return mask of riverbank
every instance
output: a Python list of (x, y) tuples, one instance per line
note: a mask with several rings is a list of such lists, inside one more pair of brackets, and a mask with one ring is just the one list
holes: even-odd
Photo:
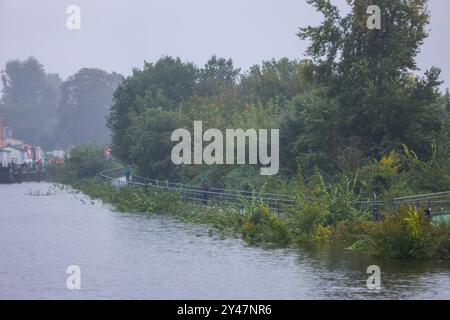
[[(78, 178), (69, 182), (60, 175), (53, 175), (53, 181), (67, 184), (91, 197), (113, 205), (116, 211), (143, 214), (165, 215), (183, 222), (205, 225), (223, 237), (228, 236), (239, 237), (251, 245), (281, 247), (308, 243), (322, 246), (338, 243), (368, 256), (398, 259), (448, 259), (450, 250), (449, 225), (445, 223), (433, 224), (414, 208), (406, 206), (399, 209), (396, 213), (388, 215), (381, 221), (373, 221), (368, 211), (352, 211), (352, 217), (326, 225), (314, 224), (317, 219), (325, 214), (324, 209), (331, 205), (319, 197), (312, 201), (306, 201), (302, 198), (297, 198), (297, 205), (286, 210), (283, 218), (270, 211), (258, 198), (242, 203), (243, 208), (235, 206), (211, 207), (183, 201), (178, 193), (168, 193), (151, 187), (145, 188), (126, 186), (119, 188), (107, 184), (98, 177)], [(335, 215), (341, 211), (336, 208)], [(346, 209), (351, 211), (351, 206)]]
[[(225, 206), (221, 207), (205, 206), (183, 201), (178, 193), (169, 193), (153, 188), (140, 188), (132, 186), (115, 187), (106, 183), (97, 177), (79, 179), (69, 185), (94, 199), (99, 199), (106, 203), (113, 205), (115, 211), (139, 214), (149, 214), (169, 216), (183, 222), (209, 226), (211, 231), (217, 233), (222, 237), (229, 236), (240, 237), (249, 244), (277, 247), (286, 247), (292, 243), (292, 239), (285, 221), (270, 211), (261, 204), (257, 203), (258, 199), (252, 202), (243, 202), (244, 210), (236, 206)], [(64, 179), (60, 180), (53, 175), (53, 182), (64, 183)]]
[(175, 192), (166, 192), (152, 186), (140, 187), (129, 185), (119, 188), (106, 183), (98, 176), (98, 172), (120, 165), (103, 159), (102, 150), (92, 145), (75, 147), (64, 165), (51, 167), (48, 171), (49, 181), (69, 185), (91, 197), (112, 204), (117, 211), (141, 214), (151, 214), (166, 215), (184, 222), (206, 225), (224, 236), (228, 234), (240, 237), (249, 244), (277, 247), (286, 247), (298, 244), (313, 244), (328, 245), (332, 243), (341, 243), (351, 250), (359, 251), (368, 256), (392, 259), (450, 259), (450, 224), (446, 222), (434, 223), (414, 206), (405, 205), (393, 212), (380, 212), (379, 219), (374, 219), (372, 208), (354, 204), (357, 197), (353, 191), (354, 187), (351, 180), (344, 177), (330, 186), (325, 183), (320, 171), (316, 171), (306, 182), (300, 176), (290, 185), (294, 201), (293, 205), (285, 206), (282, 215), (274, 214), (259, 197), (254, 197), (236, 206), (221, 204), (205, 206), (182, 200), (181, 196)]

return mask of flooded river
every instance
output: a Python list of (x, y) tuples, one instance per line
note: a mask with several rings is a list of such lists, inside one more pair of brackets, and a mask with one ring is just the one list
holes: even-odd
[[(54, 188), (51, 184), (26, 183), (18, 185), (0, 185), (0, 299), (249, 299), (450, 299), (450, 263), (437, 261), (424, 262), (373, 260), (344, 250), (332, 249), (315, 250), (309, 249), (265, 249), (248, 246), (239, 239), (229, 238), (222, 239), (204, 227), (185, 224), (166, 217), (112, 212), (109, 206), (97, 201), (93, 201), (80, 194)], [(381, 290), (369, 290), (366, 285), (367, 277), (366, 270), (369, 265), (378, 265), (381, 269)], [(66, 286), (67, 268), (72, 265), (79, 266), (81, 290), (69, 290)]]

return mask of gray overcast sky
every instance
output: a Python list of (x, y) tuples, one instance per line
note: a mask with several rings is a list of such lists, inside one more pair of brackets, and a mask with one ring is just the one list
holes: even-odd
[[(302, 59), (307, 44), (295, 35), (300, 26), (317, 25), (322, 17), (304, 0), (122, 0), (0, 0), (0, 70), (4, 67), (7, 60), (33, 55), (43, 64), (48, 72), (57, 72), (64, 78), (84, 67), (96, 67), (129, 75), (134, 67), (143, 67), (143, 61), (155, 61), (163, 55), (172, 55), (202, 65), (214, 54), (233, 59), (236, 65), (244, 69), (268, 59), (285, 57)], [(450, 22), (448, 17), (450, 10), (450, 0), (430, 0), (431, 18), (431, 32), (418, 59), (422, 71), (435, 65), (443, 69), (442, 79), (446, 81), (445, 87), (450, 86)], [(71, 3), (81, 7), (82, 30), (71, 31), (66, 28), (66, 9)], [(334, 0), (342, 8), (346, 8), (345, 0)]]

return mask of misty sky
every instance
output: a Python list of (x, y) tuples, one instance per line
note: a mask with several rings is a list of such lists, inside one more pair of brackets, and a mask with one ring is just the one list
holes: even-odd
[[(48, 72), (58, 72), (64, 79), (84, 67), (96, 67), (129, 75), (134, 67), (142, 67), (144, 61), (154, 61), (164, 55), (178, 56), (183, 59), (202, 65), (214, 54), (234, 60), (236, 66), (245, 69), (264, 60), (283, 57), (302, 58), (307, 44), (295, 35), (300, 26), (317, 25), (322, 17), (304, 0), (120, 0), (0, 0), (0, 69), (3, 69), (6, 61), (17, 58), (23, 59), (33, 54), (45, 67)], [(430, 0), (431, 20), (431, 31), (419, 57), (419, 67), (423, 70), (435, 65), (443, 69), (442, 78), (448, 88), (450, 81), (450, 0)], [(80, 5), (82, 16), (82, 30), (68, 30), (66, 26), (66, 7), (71, 4)], [(335, 0), (342, 9), (347, 7), (344, 0)]]

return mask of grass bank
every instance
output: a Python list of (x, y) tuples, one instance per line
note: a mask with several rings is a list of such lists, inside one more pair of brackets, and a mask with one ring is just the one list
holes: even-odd
[(354, 181), (344, 178), (332, 185), (327, 185), (319, 172), (315, 173), (307, 184), (300, 178), (292, 187), (294, 191), (295, 205), (285, 208), (282, 218), (272, 212), (257, 198), (242, 202), (243, 212), (237, 206), (204, 206), (182, 200), (179, 194), (166, 192), (151, 187), (143, 188), (131, 186), (116, 188), (104, 182), (93, 173), (117, 165), (103, 160), (96, 148), (78, 147), (72, 150), (71, 157), (64, 165), (50, 168), (49, 173), (50, 181), (69, 185), (91, 197), (112, 204), (117, 211), (141, 214), (157, 214), (166, 215), (185, 222), (206, 225), (223, 235), (239, 236), (249, 244), (282, 247), (306, 243), (321, 244), (342, 243), (350, 249), (362, 252), (367, 255), (383, 258), (404, 259), (450, 259), (450, 225), (445, 222), (434, 224), (414, 207), (406, 206), (399, 208), (395, 213), (385, 213), (382, 220), (374, 221), (369, 208), (355, 207)]

